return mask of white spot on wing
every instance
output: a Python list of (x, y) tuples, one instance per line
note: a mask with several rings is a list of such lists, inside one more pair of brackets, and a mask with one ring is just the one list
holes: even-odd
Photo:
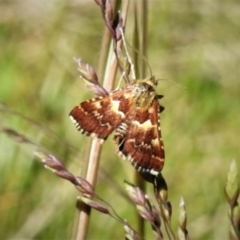
[(148, 129), (153, 127), (156, 126), (152, 124), (149, 118), (148, 120), (142, 123), (142, 124), (137, 121), (133, 121), (134, 124), (142, 128)]
[(76, 125), (77, 121), (75, 119), (71, 114), (69, 117), (72, 122)]
[(127, 160), (126, 156), (120, 151), (117, 151), (118, 156), (124, 160)]
[(156, 176), (160, 173), (152, 169), (148, 172), (151, 172), (149, 173)]
[(154, 138), (156, 139), (152, 139), (151, 142), (152, 145), (157, 146), (159, 145), (159, 141), (158, 138)]
[(111, 103), (111, 109), (116, 113), (120, 115), (121, 115), (122, 119), (125, 115), (123, 112), (119, 111), (119, 109), (120, 101), (116, 100), (112, 100)]

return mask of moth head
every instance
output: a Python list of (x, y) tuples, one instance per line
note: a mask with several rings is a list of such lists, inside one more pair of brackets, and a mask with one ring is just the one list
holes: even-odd
[(149, 77), (143, 80), (143, 81), (154, 88), (158, 85), (158, 79), (155, 78), (155, 76), (150, 76), (152, 77)]
[(145, 78), (147, 79), (140, 80), (136, 80), (136, 83), (134, 85), (136, 86), (135, 90), (141, 94), (147, 93), (145, 94), (149, 95), (155, 95), (156, 93), (155, 94), (155, 89), (158, 83), (158, 80), (154, 77), (156, 76), (152, 76), (150, 77)]

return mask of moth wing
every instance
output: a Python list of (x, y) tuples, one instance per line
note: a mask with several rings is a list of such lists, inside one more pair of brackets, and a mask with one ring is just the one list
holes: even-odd
[(110, 93), (109, 95), (102, 97), (98, 97), (84, 102), (75, 107), (70, 113), (70, 117), (76, 126), (79, 131), (84, 134), (94, 136), (100, 139), (106, 140), (109, 135), (119, 126), (126, 116), (126, 112), (129, 108), (130, 103), (128, 99), (123, 98), (123, 94), (130, 94), (130, 90), (124, 88)]
[(144, 172), (149, 172), (156, 175), (160, 172), (163, 167), (164, 163), (164, 150), (162, 138), (160, 128), (160, 104), (155, 98), (149, 108), (144, 110), (140, 108), (131, 111), (127, 117), (128, 121), (126, 121), (119, 127), (125, 128), (125, 133), (120, 134), (121, 129), (118, 128), (116, 132), (115, 139), (119, 145), (119, 155), (124, 158), (128, 159), (137, 170)]

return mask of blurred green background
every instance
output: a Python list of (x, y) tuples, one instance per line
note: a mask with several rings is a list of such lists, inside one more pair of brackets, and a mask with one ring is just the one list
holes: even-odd
[[(94, 1), (25, 1), (0, 1), (0, 129), (11, 128), (31, 140), (35, 144), (23, 143), (19, 137), (12, 138), (0, 131), (0, 239), (71, 239), (76, 228), (77, 218), (75, 207), (77, 192), (73, 186), (45, 170), (42, 165), (33, 155), (33, 151), (39, 150), (56, 155), (65, 162), (73, 173), (80, 175), (86, 166), (86, 155), (89, 149), (90, 139), (78, 133), (68, 118), (68, 114), (75, 105), (93, 96), (79, 79), (76, 64), (72, 57), (82, 58), (97, 69), (101, 43), (102, 31), (104, 26), (100, 10)], [(169, 199), (173, 206), (172, 226), (176, 232), (177, 226), (177, 218), (180, 195), (184, 198), (187, 210), (189, 235), (193, 239), (227, 239), (229, 226), (226, 201), (224, 197), (224, 187), (230, 163), (235, 158), (239, 169), (240, 141), (240, 3), (236, 1), (163, 1), (151, 0), (149, 4), (149, 62), (155, 76), (169, 81), (160, 81), (157, 91), (165, 96), (161, 102), (165, 109), (161, 116), (162, 131), (166, 153), (166, 161), (163, 173), (169, 188)], [(124, 189), (123, 180), (133, 181), (134, 172), (130, 164), (119, 159), (115, 153), (116, 147), (110, 137), (103, 147), (97, 189), (98, 194), (112, 204), (121, 217), (127, 219), (132, 226), (136, 227), (135, 212), (134, 207), (123, 198), (117, 185)], [(88, 239), (124, 239), (122, 225), (108, 216), (93, 211)], [(129, 43), (132, 38), (133, 9), (131, 5), (126, 33)], [(148, 225), (147, 239), (154, 239)], [(97, 73), (101, 79), (103, 73)], [(150, 198), (153, 193), (149, 190)]]

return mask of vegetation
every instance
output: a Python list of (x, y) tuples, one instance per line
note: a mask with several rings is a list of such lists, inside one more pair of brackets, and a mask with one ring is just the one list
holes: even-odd
[[(3, 2), (0, 6), (0, 41), (1, 45), (0, 64), (0, 208), (0, 239), (68, 239), (74, 236), (78, 217), (74, 206), (78, 192), (68, 183), (44, 170), (33, 153), (40, 150), (58, 157), (64, 162), (68, 169), (76, 175), (83, 175), (87, 165), (87, 155), (90, 145), (90, 139), (78, 133), (68, 118), (68, 114), (75, 105), (93, 96), (78, 78), (77, 66), (72, 57), (78, 57), (98, 68), (102, 35), (104, 26), (101, 13), (94, 1), (71, 2), (62, 0), (55, 3), (40, 3), (28, 1), (16, 2)], [(178, 208), (181, 195), (184, 199), (188, 218), (187, 228), (192, 239), (228, 239), (230, 226), (229, 216), (233, 216), (238, 209), (236, 197), (239, 187), (231, 186), (232, 178), (228, 176), (229, 167), (233, 159), (239, 164), (240, 149), (238, 139), (240, 135), (239, 116), (240, 90), (240, 56), (239, 39), (240, 5), (237, 1), (215, 2), (203, 1), (199, 2), (149, 1), (148, 60), (154, 75), (161, 80), (157, 91), (165, 96), (160, 103), (166, 108), (161, 115), (161, 126), (166, 153), (166, 162), (162, 173), (168, 185), (168, 197), (173, 207), (171, 225), (176, 233), (178, 226)], [(119, 159), (115, 153), (116, 148), (111, 137), (103, 144), (96, 192), (115, 208), (118, 214), (129, 222), (134, 229), (137, 225), (135, 207), (128, 201), (123, 181), (134, 182), (134, 171), (130, 164)], [(108, 216), (92, 210), (88, 239), (122, 239), (124, 235), (122, 225)], [(126, 39), (131, 43), (133, 35), (133, 14), (129, 14), (126, 30)], [(240, 165), (232, 163), (231, 168), (235, 183), (239, 178), (235, 173)], [(153, 239), (151, 227), (146, 225), (146, 239)], [(150, 198), (155, 199), (150, 187), (147, 192)], [(97, 72), (100, 79), (104, 72)], [(134, 12), (131, 4), (128, 12)], [(228, 217), (228, 204), (230, 204), (230, 213)], [(227, 175), (228, 183), (225, 190)]]

